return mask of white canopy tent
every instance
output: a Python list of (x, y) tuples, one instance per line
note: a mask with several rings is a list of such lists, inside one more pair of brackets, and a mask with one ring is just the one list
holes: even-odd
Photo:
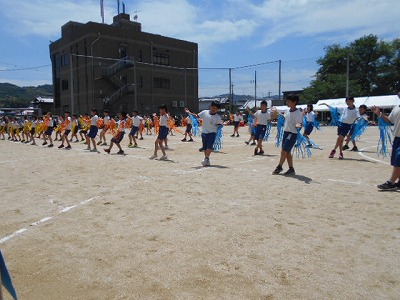
[[(357, 108), (361, 105), (366, 105), (370, 110), (373, 106), (377, 106), (383, 109), (387, 108), (391, 108), (395, 106), (400, 104), (400, 98), (396, 95), (389, 95), (387, 96), (382, 96), (360, 97), (355, 97), (355, 105)], [(336, 99), (331, 99), (319, 100), (314, 106), (314, 111), (318, 111), (321, 112), (325, 111), (329, 111), (329, 109), (326, 105), (322, 105), (323, 102), (333, 107), (346, 107), (345, 98), (338, 98)]]

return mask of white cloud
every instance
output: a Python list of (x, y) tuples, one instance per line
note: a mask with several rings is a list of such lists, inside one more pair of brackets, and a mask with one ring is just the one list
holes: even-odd
[[(365, 34), (392, 35), (400, 30), (400, 24), (398, 21), (398, 14), (399, 2), (396, 0), (388, 0), (384, 1), (376, 0), (357, 0), (349, 1), (345, 0), (335, 1), (306, 0), (296, 1), (278, 1), (268, 0), (259, 5), (255, 5), (251, 1), (247, 1), (248, 6), (256, 18), (264, 21), (267, 25), (262, 26), (265, 32), (263, 36), (264, 46), (272, 44), (282, 38), (290, 36), (313, 36), (320, 35), (324, 38), (331, 40), (338, 36), (346, 37), (348, 42)], [(243, 5), (245, 1), (240, 1)]]

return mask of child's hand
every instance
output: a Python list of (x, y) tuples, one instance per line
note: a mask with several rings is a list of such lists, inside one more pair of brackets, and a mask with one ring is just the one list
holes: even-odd
[(301, 128), (302, 126), (302, 124), (301, 123), (297, 123), (295, 126), (297, 127), (295, 128)]

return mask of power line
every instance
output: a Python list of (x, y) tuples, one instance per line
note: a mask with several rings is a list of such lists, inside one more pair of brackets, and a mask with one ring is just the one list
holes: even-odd
[(49, 65), (44, 65), (32, 67), (19, 68), (9, 69), (0, 69), (0, 73), (1, 72), (18, 71), (31, 70), (43, 68), (51, 66), (51, 64), (47, 64)]

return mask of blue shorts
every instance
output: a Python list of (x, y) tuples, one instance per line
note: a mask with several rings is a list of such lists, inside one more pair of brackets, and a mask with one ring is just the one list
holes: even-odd
[(204, 150), (209, 149), (213, 149), (214, 144), (216, 137), (216, 133), (214, 132), (210, 133), (203, 133), (202, 136), (202, 140), (203, 148)]
[(239, 123), (241, 123), (239, 121), (235, 121), (234, 123), (234, 127), (237, 128), (239, 127)]
[(166, 139), (168, 135), (169, 131), (169, 128), (165, 126), (160, 126), (159, 130), (159, 134), (157, 138), (157, 139), (162, 140)]
[(400, 137), (395, 137), (393, 142), (391, 158), (391, 165), (395, 167), (400, 167)]
[(352, 124), (342, 123), (338, 126), (338, 135), (345, 137), (346, 137), (346, 136), (349, 132), (351, 128)]
[(283, 135), (282, 146), (282, 150), (286, 151), (287, 152), (291, 152), (292, 149), (296, 142), (297, 138), (297, 133), (286, 132), (286, 130)]
[(43, 133), (46, 135), (51, 136), (54, 129), (54, 127), (48, 127), (46, 131)]
[(257, 125), (256, 127), (254, 136), (255, 140), (264, 139), (265, 133), (266, 133), (267, 125)]
[(256, 131), (256, 126), (251, 126), (251, 131), (250, 129), (251, 135), (255, 135)]
[(119, 132), (119, 134), (112, 138), (111, 141), (117, 144), (119, 144), (123, 139), (125, 133), (126, 132), (123, 131)]
[(91, 138), (95, 138), (97, 135), (98, 131), (98, 127), (94, 125), (91, 125), (89, 131), (90, 132), (86, 135)]
[(188, 133), (190, 133), (192, 129), (192, 124), (187, 124), (186, 131)]
[(132, 127), (130, 133), (131, 136), (134, 136), (136, 134), (139, 129), (139, 127), (133, 126)]
[(68, 136), (71, 131), (72, 130), (65, 130), (64, 135), (64, 136), (68, 137)]
[(314, 126), (313, 122), (306, 122), (306, 125), (304, 130), (304, 134), (309, 135), (310, 135), (313, 130)]

